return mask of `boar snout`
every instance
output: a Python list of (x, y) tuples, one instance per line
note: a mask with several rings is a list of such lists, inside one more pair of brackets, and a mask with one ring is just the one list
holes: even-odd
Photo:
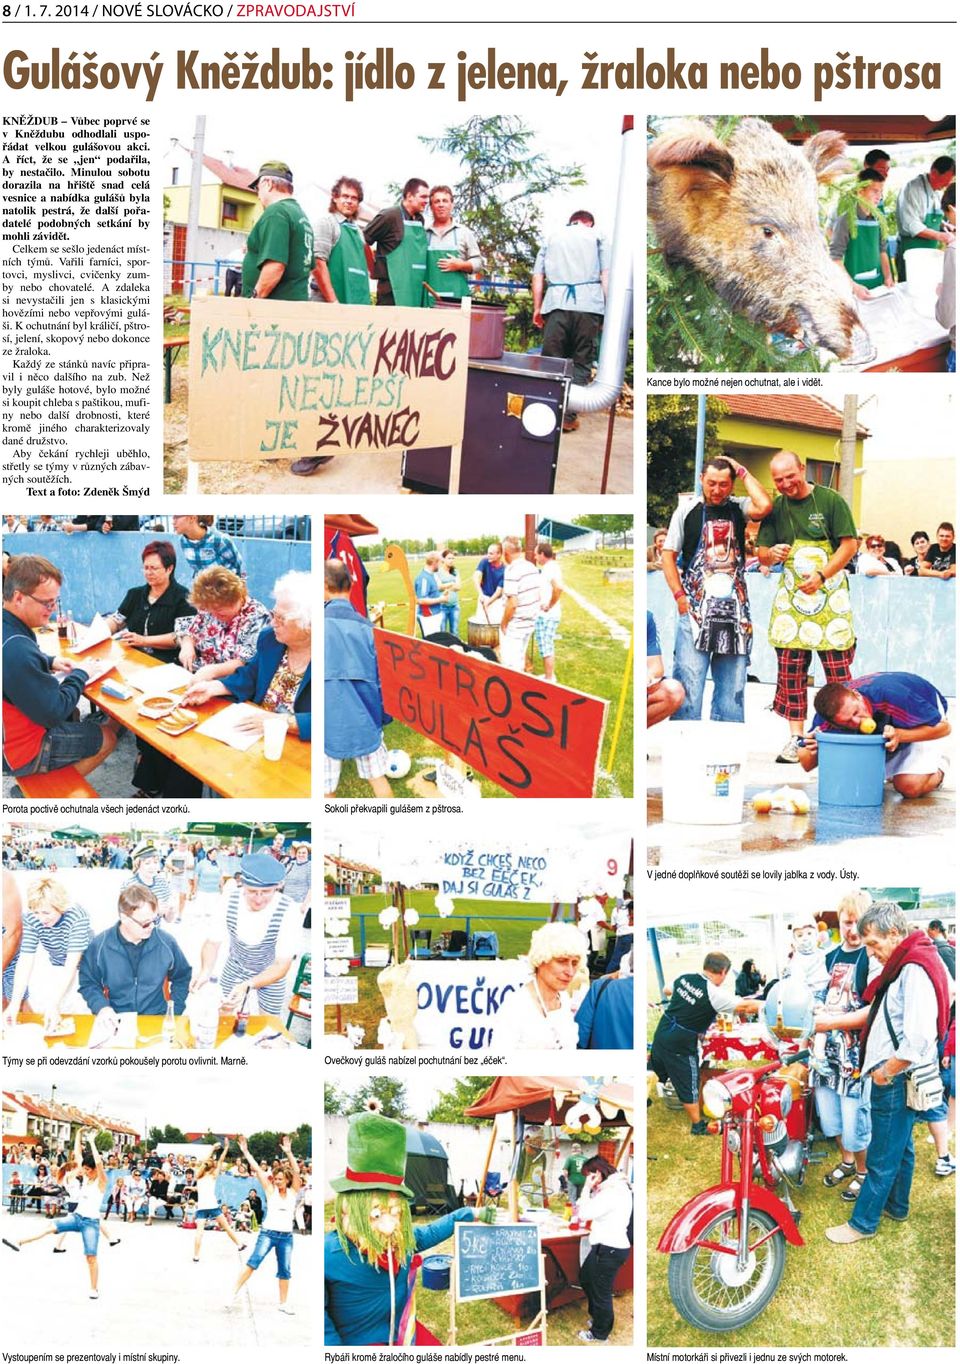
[(843, 302), (831, 307), (814, 306), (801, 302), (794, 305), (793, 312), (808, 342), (818, 344), (835, 353), (839, 359), (851, 364), (865, 364), (875, 357), (876, 350), (852, 306)]

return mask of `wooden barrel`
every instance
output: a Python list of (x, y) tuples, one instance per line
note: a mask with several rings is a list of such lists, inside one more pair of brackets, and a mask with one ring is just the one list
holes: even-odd
[(477, 647), (483, 646), (498, 650), (500, 640), (500, 631), (499, 626), (485, 621), (471, 619), (467, 621), (468, 629), (468, 644)]

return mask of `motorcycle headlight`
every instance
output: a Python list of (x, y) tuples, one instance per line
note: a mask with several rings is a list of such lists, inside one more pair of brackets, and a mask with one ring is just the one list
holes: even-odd
[(715, 1078), (707, 1081), (703, 1088), (702, 1107), (705, 1114), (709, 1117), (715, 1119), (723, 1118), (731, 1106), (732, 1100), (728, 1090), (720, 1080)]
[(779, 1080), (765, 1082), (761, 1087), (759, 1095), (759, 1109), (762, 1114), (769, 1115), (782, 1119), (786, 1117), (789, 1112), (793, 1102), (793, 1094), (790, 1085)]

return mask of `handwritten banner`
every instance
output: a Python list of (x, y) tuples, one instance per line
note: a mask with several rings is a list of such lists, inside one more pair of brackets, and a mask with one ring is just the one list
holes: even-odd
[[(496, 1015), (505, 1000), (529, 978), (530, 973), (525, 964), (516, 960), (481, 962), (413, 960), (410, 978), (416, 988), (418, 1009), (415, 1024), (419, 1049), (433, 1051), (486, 1051), (495, 1044)], [(501, 1039), (501, 1045), (509, 1045), (508, 1039)]]
[(466, 391), (469, 311), (334, 305), (210, 297), (196, 299), (191, 308), (189, 359), (189, 455), (191, 459), (251, 461), (356, 452), (398, 453), (406, 449), (456, 445), (462, 440)]
[(542, 836), (523, 839), (473, 831), (476, 836), (457, 839), (429, 835), (414, 842), (393, 834), (380, 837), (378, 865), (385, 879), (410, 887), (435, 883), (440, 893), (458, 899), (502, 900), (516, 902), (569, 902), (585, 896), (623, 894), (624, 878), (630, 869), (630, 831), (611, 820), (608, 826), (587, 836), (574, 831), (565, 846), (555, 845)]
[(390, 715), (447, 750), (515, 796), (547, 798), (592, 797), (608, 702), (467, 654), (378, 628), (374, 633), (385, 707)]

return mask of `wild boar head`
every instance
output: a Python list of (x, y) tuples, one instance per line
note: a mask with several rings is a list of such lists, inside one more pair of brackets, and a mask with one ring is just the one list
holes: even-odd
[(685, 262), (700, 271), (729, 305), (769, 329), (793, 333), (801, 328), (809, 341), (825, 346), (842, 359), (863, 361), (873, 350), (854, 308), (850, 283), (830, 258), (818, 218), (817, 185), (847, 171), (846, 144), (840, 132), (822, 131), (808, 139), (801, 149), (791, 145), (765, 120), (743, 119), (725, 144), (704, 121), (679, 121), (651, 144), (648, 153), (648, 210), (666, 259), (672, 263)]

